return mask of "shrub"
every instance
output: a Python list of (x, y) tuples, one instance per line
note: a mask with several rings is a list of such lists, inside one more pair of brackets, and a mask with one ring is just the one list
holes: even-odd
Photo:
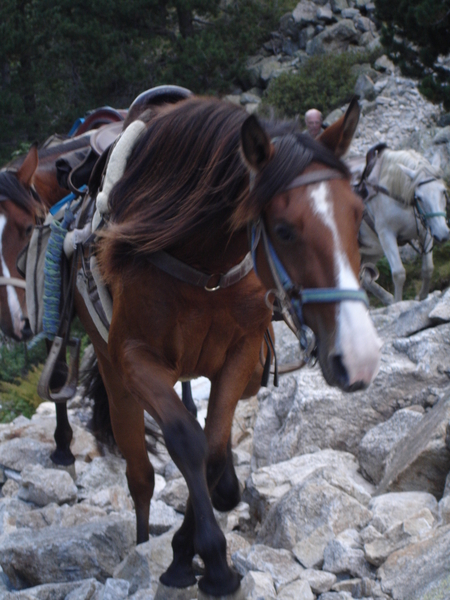
[(311, 108), (316, 108), (325, 114), (349, 101), (354, 93), (354, 88), (357, 76), (351, 69), (353, 65), (372, 62), (378, 55), (361, 52), (349, 52), (336, 55), (324, 55), (311, 57), (300, 69), (297, 73), (291, 73), (283, 74), (271, 82), (263, 100), (264, 105), (272, 105), (280, 116), (287, 117), (303, 116), (306, 111)]
[(21, 381), (20, 383), (12, 383), (0, 382), (0, 422), (3, 423), (9, 422), (20, 415), (30, 418), (35, 412), (37, 407), (42, 401), (37, 392), (37, 385), (41, 374), (42, 368), (33, 367)]

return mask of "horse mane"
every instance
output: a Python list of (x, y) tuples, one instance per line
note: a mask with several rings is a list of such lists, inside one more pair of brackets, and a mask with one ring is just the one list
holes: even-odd
[(218, 230), (227, 230), (230, 235), (260, 213), (268, 201), (303, 170), (312, 161), (319, 161), (348, 175), (347, 168), (327, 149), (310, 138), (300, 134), (296, 123), (263, 123), (272, 138), (284, 137), (274, 143), (276, 147), (275, 155), (256, 182), (253, 192), (249, 195), (249, 171), (241, 155), (240, 146), (241, 127), (248, 115), (241, 107), (213, 98), (192, 97), (173, 105), (163, 106), (153, 114), (144, 133), (133, 149), (123, 176), (112, 189), (109, 199), (110, 223), (102, 233), (100, 259), (111, 271), (129, 261), (163, 249), (168, 249), (199, 232), (206, 237), (217, 235)]
[(26, 212), (31, 215), (37, 215), (41, 213), (43, 209), (42, 205), (38, 200), (33, 197), (32, 193), (21, 184), (13, 172), (1, 170), (0, 173), (0, 196), (4, 196), (13, 202), (13, 203)]
[(418, 176), (424, 173), (438, 179), (442, 178), (442, 172), (431, 165), (427, 159), (417, 152), (411, 149), (405, 150), (395, 150), (385, 149), (382, 154), (379, 181), (379, 185), (385, 188), (393, 198), (400, 198), (404, 200), (405, 204), (412, 204), (418, 177), (412, 179), (402, 171), (399, 165), (402, 165), (410, 169), (418, 171)]

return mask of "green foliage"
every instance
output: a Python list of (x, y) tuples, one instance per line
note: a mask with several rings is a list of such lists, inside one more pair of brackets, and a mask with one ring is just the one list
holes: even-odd
[(12, 341), (2, 336), (0, 340), (0, 382), (17, 383), (18, 379), (25, 375), (32, 367), (41, 363), (45, 360), (47, 354), (44, 339), (39, 342), (28, 350), (25, 344)]
[(219, 0), (101, 0), (94, 2), (81, 0), (2, 0), (0, 6), (0, 161), (9, 160), (12, 151), (21, 143), (43, 141), (54, 132), (64, 133), (69, 130), (74, 120), (97, 106), (108, 105), (125, 109), (139, 92), (157, 85), (170, 83), (185, 86), (197, 93), (215, 94), (230, 91), (238, 82), (244, 70), (245, 59), (267, 39), (271, 30), (277, 28), (280, 16), (295, 7), (296, 2), (291, 0), (234, 0), (223, 5)]
[(278, 27), (279, 18), (286, 10), (295, 8), (296, 2), (275, 2), (251, 0), (241, 0), (229, 4), (215, 20), (211, 20), (196, 32), (194, 36), (186, 38), (179, 36), (158, 63), (157, 82), (176, 82), (198, 93), (214, 94), (227, 92), (234, 85), (243, 78), (247, 56), (255, 52), (268, 37), (270, 32)]
[(318, 109), (324, 114), (348, 102), (354, 93), (354, 88), (357, 76), (352, 70), (352, 66), (373, 61), (375, 56), (364, 52), (357, 52), (334, 55), (313, 56), (300, 69), (298, 73), (289, 73), (283, 74), (271, 82), (263, 100), (264, 104), (275, 107), (281, 116), (292, 117), (299, 115), (303, 116), (306, 111), (313, 107)]
[(37, 386), (41, 373), (41, 369), (33, 367), (21, 381), (20, 383), (0, 383), (0, 423), (10, 422), (19, 415), (23, 415), (29, 418), (35, 413), (37, 407), (42, 401), (37, 394)]
[(422, 84), (421, 91), (434, 101), (443, 103), (450, 110), (450, 87), (448, 83), (448, 72), (437, 63), (438, 55), (447, 55), (450, 51), (450, 0), (398, 0), (394, 2), (390, 0), (375, 0), (376, 14), (383, 24), (382, 31), (382, 40), (388, 51), (391, 58), (398, 64), (406, 75), (425, 78)]

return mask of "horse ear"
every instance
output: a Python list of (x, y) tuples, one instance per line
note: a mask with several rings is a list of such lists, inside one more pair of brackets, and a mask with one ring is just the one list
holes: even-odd
[(31, 146), (31, 147), (21, 166), (20, 167), (17, 172), (17, 178), (26, 188), (30, 188), (32, 181), (34, 175), (38, 166), (38, 157), (37, 142)]
[(407, 175), (411, 180), (414, 180), (418, 174), (418, 172), (403, 165), (399, 164), (398, 166), (399, 166), (403, 173)]
[(258, 171), (267, 164), (272, 155), (272, 145), (268, 136), (256, 117), (251, 114), (244, 122), (241, 128), (241, 145), (244, 158), (251, 169)]
[(350, 145), (357, 127), (360, 115), (360, 108), (357, 97), (355, 95), (350, 102), (346, 112), (341, 118), (326, 129), (317, 139), (319, 141), (331, 150), (339, 158), (343, 156), (347, 151)]

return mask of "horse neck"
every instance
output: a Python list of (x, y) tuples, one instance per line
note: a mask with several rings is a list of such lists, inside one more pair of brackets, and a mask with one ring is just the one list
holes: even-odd
[(225, 227), (217, 228), (212, 227), (207, 233), (204, 231), (196, 235), (195, 234), (186, 239), (169, 249), (170, 254), (182, 261), (194, 267), (209, 273), (224, 273), (230, 269), (242, 260), (248, 251), (248, 239), (246, 230), (242, 230), (232, 233)]
[(56, 173), (56, 167), (54, 165), (39, 165), (38, 169), (37, 169), (33, 178), (33, 184), (37, 194), (46, 208), (50, 208), (65, 196), (69, 191), (59, 186)]

